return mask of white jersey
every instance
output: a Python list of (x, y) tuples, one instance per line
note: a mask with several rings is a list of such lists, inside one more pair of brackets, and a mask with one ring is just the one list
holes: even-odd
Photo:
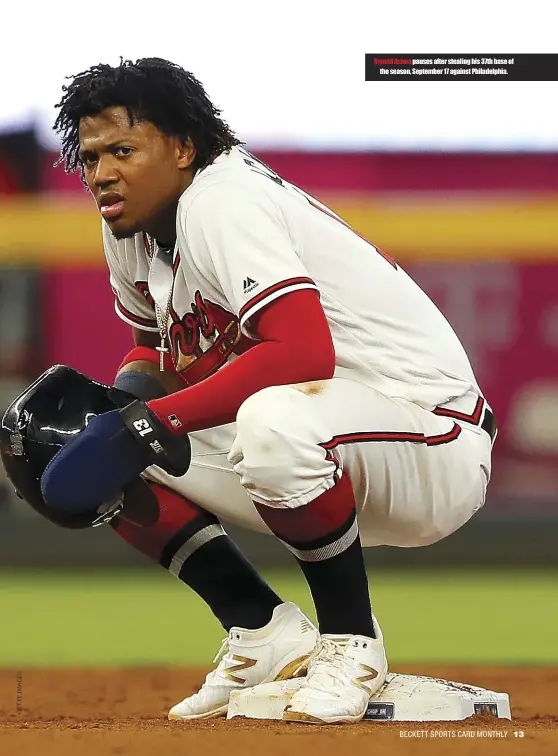
[(460, 342), (447, 320), (417, 284), (379, 249), (359, 236), (328, 208), (270, 170), (242, 148), (234, 148), (197, 173), (180, 199), (177, 214), (177, 243), (172, 253), (157, 248), (151, 261), (143, 233), (117, 242), (103, 220), (104, 244), (119, 316), (135, 327), (158, 331), (154, 303), (158, 304), (164, 321), (168, 313), (168, 333), (175, 364), (188, 384), (203, 380), (256, 341), (250, 330), (250, 318), (276, 298), (301, 289), (317, 290), (330, 327), (336, 352), (336, 374), (369, 385), (387, 396), (406, 399), (428, 410), (464, 395), (472, 388), (480, 393), (470, 363)]

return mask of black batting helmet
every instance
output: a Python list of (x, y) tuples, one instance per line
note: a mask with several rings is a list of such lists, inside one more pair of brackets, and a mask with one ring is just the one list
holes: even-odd
[(50, 368), (19, 396), (12, 403), (4, 414), (0, 428), (0, 455), (8, 477), (18, 495), (40, 514), (54, 523), (66, 528), (81, 529), (94, 526), (107, 521), (122, 508), (122, 499), (115, 502), (101, 502), (93, 512), (70, 513), (57, 511), (47, 506), (42, 496), (40, 481), (45, 468), (57, 452), (87, 425), (92, 417), (115, 409), (119, 409), (134, 401), (135, 397), (122, 391), (97, 382), (67, 366), (57, 365)]

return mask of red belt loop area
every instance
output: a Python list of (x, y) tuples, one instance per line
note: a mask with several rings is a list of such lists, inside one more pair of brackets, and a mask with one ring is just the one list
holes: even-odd
[(480, 424), (481, 429), (488, 433), (493, 442), (497, 433), (497, 425), (494, 415), (486, 403), (483, 397), (479, 396), (472, 414), (468, 414), (447, 408), (438, 407), (433, 410), (433, 414), (451, 418), (459, 421), (463, 421), (478, 426), (483, 415), (483, 409), (485, 409), (481, 426)]
[[(448, 443), (458, 438), (462, 431), (462, 427), (455, 421), (453, 427), (445, 433), (431, 436), (427, 436), (421, 433), (411, 432), (361, 432), (338, 435), (320, 445), (327, 453), (340, 445), (367, 442), (401, 442), (422, 443), (428, 446), (436, 446)], [(478, 397), (473, 413), (469, 414), (446, 408), (441, 407), (433, 409), (433, 414), (472, 424), (478, 427), (484, 410), (484, 417), (480, 426), (490, 437), (493, 442), (497, 432), (496, 422), (492, 412), (486, 403), (483, 397)]]

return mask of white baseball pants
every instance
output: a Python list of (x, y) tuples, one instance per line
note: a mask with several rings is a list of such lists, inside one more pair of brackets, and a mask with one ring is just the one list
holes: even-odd
[(250, 397), (239, 410), (237, 423), (191, 434), (193, 463), (185, 476), (175, 479), (154, 466), (145, 476), (169, 487), (225, 521), (259, 532), (269, 532), (257, 513), (251, 500), (277, 507), (296, 507), (305, 505), (333, 486), (336, 475), (348, 475), (353, 485), (362, 546), (387, 545), (405, 547), (422, 546), (436, 542), (462, 527), (483, 505), (490, 476), (492, 440), (480, 427), (481, 414), (474, 418), (473, 411), (485, 403), (473, 393), (451, 404), (460, 419), (437, 415), (407, 401), (388, 397), (361, 383), (338, 377), (325, 381), (267, 388)]

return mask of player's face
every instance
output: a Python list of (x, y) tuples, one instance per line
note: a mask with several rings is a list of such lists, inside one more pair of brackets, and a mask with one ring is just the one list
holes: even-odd
[(191, 166), (195, 156), (195, 150), (190, 140), (182, 144), (178, 138), (165, 135), (151, 122), (136, 122), (131, 127), (127, 111), (121, 107), (111, 107), (96, 115), (82, 118), (79, 126), (80, 155), (87, 185), (94, 197), (101, 213), (116, 238), (129, 237), (140, 231), (145, 231), (163, 242), (174, 242), (176, 209), (179, 197), (191, 182), (193, 174)]

